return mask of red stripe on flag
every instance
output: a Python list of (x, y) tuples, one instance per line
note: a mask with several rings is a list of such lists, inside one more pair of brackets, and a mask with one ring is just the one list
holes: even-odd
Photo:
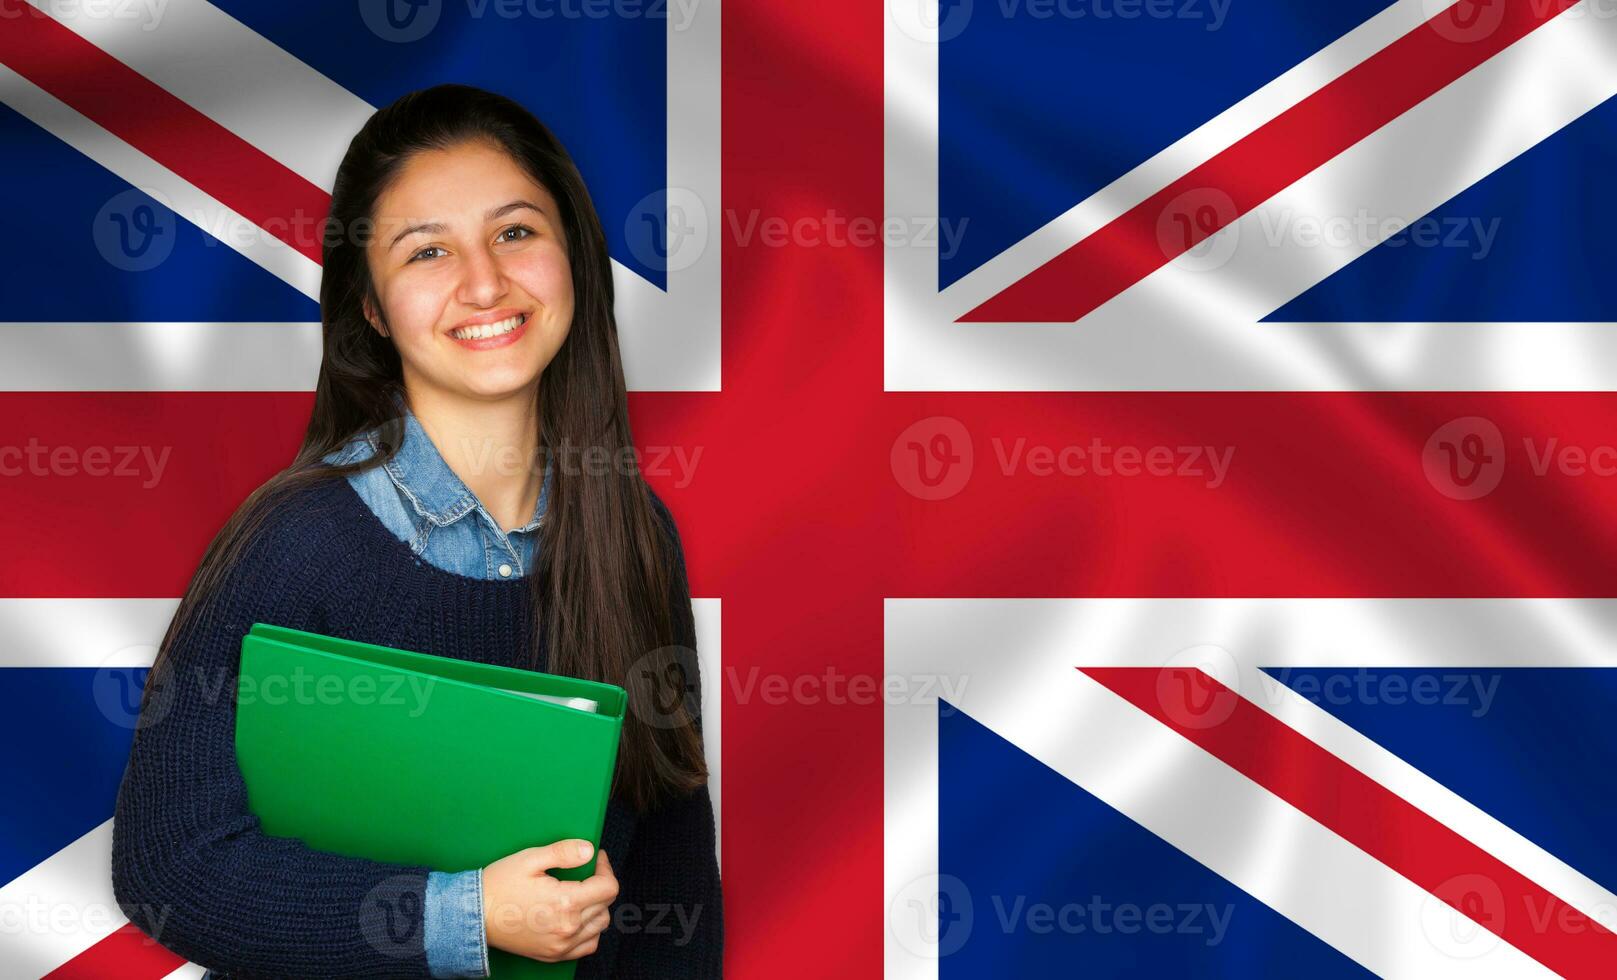
[[(1588, 916), (1552, 914), (1572, 907), (1542, 887), (1203, 672), (1188, 668), (1076, 668), (1382, 863), (1468, 916), (1550, 969), (1568, 977), (1608, 977), (1617, 958), (1617, 937)], [(1203, 727), (1184, 723), (1200, 715), (1170, 700), (1199, 687), (1199, 699), (1222, 699), (1230, 712), (1223, 721)], [(1495, 885), (1503, 901), (1474, 905), (1474, 892), (1463, 885), (1478, 875)], [(1163, 674), (1193, 676), (1195, 684), (1158, 686)], [(1543, 924), (1534, 923), (1534, 910), (1544, 910)], [(1176, 692), (1164, 698), (1163, 689)]]
[(147, 980), (164, 977), (185, 965), (187, 961), (152, 940), (132, 924), (127, 924), (47, 975), (42, 980), (105, 980), (114, 976), (121, 980)]
[(0, 60), (35, 84), (317, 263), (322, 261), (320, 227), (329, 210), (329, 197), (324, 191), (50, 17), (25, 4), (0, 30)]
[[(1173, 183), (959, 318), (958, 322), (1073, 322), (1085, 316), (1492, 57), (1575, 4), (1577, 0), (1461, 0)], [(1487, 18), (1489, 5), (1503, 5), (1497, 29), (1471, 40), (1475, 18)]]
[[(850, 380), (816, 417), (822, 430), (843, 433), (822, 475), (759, 496), (756, 446), (796, 459), (815, 434), (785, 440), (763, 394), (737, 406), (742, 394), (630, 393), (631, 416), (650, 482), (698, 537), (687, 554), (694, 586), (719, 596), (796, 526), (795, 519), (837, 501), (810, 525), (860, 528), (845, 546), (883, 559), (871, 566), (874, 596), (1249, 596), (1605, 597), (1613, 594), (1611, 555), (1617, 547), (1617, 479), (1592, 466), (1617, 440), (1617, 402), (1603, 393), (1129, 393), (1125, 394), (879, 393), (856, 400)], [(313, 394), (304, 392), (0, 392), (0, 530), (9, 556), (0, 566), (0, 597), (174, 597), (181, 594), (212, 535), (247, 494), (292, 459), (308, 421)], [(942, 417), (961, 424), (969, 479), (948, 499), (922, 499), (892, 473), (836, 476), (876, 458), (885, 469), (896, 440), (917, 420)], [(1491, 419), (1503, 433), (1504, 474), (1496, 490), (1479, 499), (1452, 499), (1422, 468), (1429, 436), (1458, 415)], [(864, 337), (850, 334), (822, 349), (853, 363)], [(737, 524), (736, 515), (767, 506), (768, 522)]]

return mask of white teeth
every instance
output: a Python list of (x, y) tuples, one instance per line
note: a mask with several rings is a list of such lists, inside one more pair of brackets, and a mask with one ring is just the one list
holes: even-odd
[(501, 335), (512, 331), (524, 321), (525, 315), (520, 314), (499, 322), (460, 328), (451, 331), (451, 336), (460, 339), (481, 339)]

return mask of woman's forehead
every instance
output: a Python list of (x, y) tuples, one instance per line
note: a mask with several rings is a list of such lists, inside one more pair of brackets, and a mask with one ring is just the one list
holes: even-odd
[(411, 220), (452, 222), (464, 220), (481, 221), (489, 210), (519, 199), (531, 201), (548, 214), (554, 215), (554, 201), (547, 191), (504, 152), (477, 141), (446, 149), (425, 150), (413, 155), (377, 201), (376, 219)]

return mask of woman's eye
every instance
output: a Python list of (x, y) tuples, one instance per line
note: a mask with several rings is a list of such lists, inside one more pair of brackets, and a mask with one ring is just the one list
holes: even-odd
[[(506, 229), (500, 233), (499, 241), (516, 241), (534, 234), (533, 230), (523, 225), (517, 225)], [(514, 239), (505, 237), (515, 232), (521, 232), (522, 234)]]
[(413, 262), (420, 258), (424, 257), (427, 253), (437, 251), (443, 251), (439, 246), (429, 246), (420, 250), (412, 255), (408, 262)]

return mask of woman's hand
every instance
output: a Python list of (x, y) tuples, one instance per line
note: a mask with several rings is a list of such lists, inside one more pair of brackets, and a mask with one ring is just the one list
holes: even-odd
[(575, 959), (597, 951), (598, 936), (610, 923), (609, 903), (618, 895), (619, 885), (604, 849), (600, 852), (595, 874), (581, 881), (562, 881), (547, 874), (548, 869), (579, 867), (588, 861), (592, 848), (588, 841), (568, 839), (550, 845), (527, 848), (497, 860), (483, 869), (482, 881), (486, 938), (489, 946), (547, 963)]

